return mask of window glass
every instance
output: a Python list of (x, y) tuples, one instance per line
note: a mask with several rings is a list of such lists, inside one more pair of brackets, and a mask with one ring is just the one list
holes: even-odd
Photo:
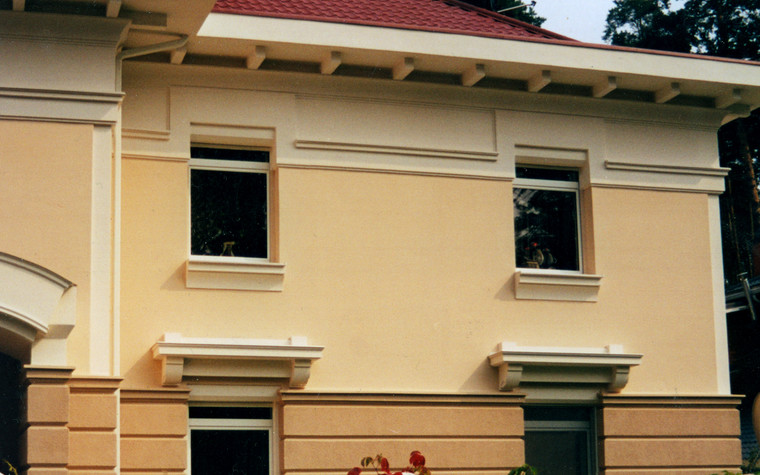
[(202, 406), (189, 408), (190, 444), (190, 473), (195, 475), (204, 474), (272, 475), (272, 407), (210, 407)]
[(192, 147), (193, 159), (191, 163), (191, 255), (206, 255), (268, 258), (268, 217), (269, 211), (267, 165), (262, 166), (268, 159), (267, 152), (242, 150)]
[(590, 475), (596, 473), (595, 446), (595, 437), (593, 429), (593, 414), (590, 408), (566, 407), (526, 407), (524, 412), (525, 416), (525, 461), (543, 475)]
[(513, 191), (516, 257), (517, 266), (523, 268), (550, 269), (580, 271), (580, 254), (577, 171), (535, 169), (519, 167)]

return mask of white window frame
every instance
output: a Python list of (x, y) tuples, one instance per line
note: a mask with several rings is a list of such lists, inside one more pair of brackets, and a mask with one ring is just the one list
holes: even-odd
[[(266, 175), (267, 219), (266, 225), (267, 245), (266, 257), (247, 257), (192, 255), (192, 241), (188, 238), (188, 254), (194, 259), (198, 259), (202, 261), (218, 261), (234, 263), (257, 262), (271, 262), (272, 248), (271, 216), (272, 210), (270, 161), (264, 162), (257, 162), (195, 158), (190, 157), (189, 164), (190, 199), (192, 203), (192, 170), (198, 170), (243, 173), (257, 173)], [(240, 147), (200, 143), (193, 143), (191, 147), (199, 147), (216, 149), (262, 151), (271, 155), (269, 149)], [(192, 209), (190, 209), (190, 227), (192, 230)]]
[[(254, 430), (262, 430), (267, 432), (268, 440), (269, 470), (269, 475), (275, 475), (275, 449), (273, 441), (274, 439), (274, 408), (271, 406), (256, 406), (260, 407), (272, 408), (272, 417), (268, 419), (226, 418), (188, 418), (187, 457), (187, 471), (188, 475), (192, 475), (192, 432), (195, 430), (216, 430), (231, 431)], [(214, 405), (213, 407), (254, 407), (252, 406)]]
[[(578, 270), (553, 269), (540, 269), (521, 267), (517, 269), (548, 274), (583, 274), (583, 244), (582, 240), (580, 190), (579, 181), (572, 181), (551, 180), (527, 178), (515, 178), (513, 184), (513, 189), (525, 189), (549, 191), (557, 191), (570, 192), (574, 193), (574, 199), (576, 211), (576, 241), (578, 261)], [(555, 167), (544, 167), (525, 164), (517, 164), (518, 168), (524, 167), (525, 168), (555, 170), (565, 170), (577, 172), (580, 177), (580, 170), (571, 168)], [(516, 229), (515, 234), (513, 238), (516, 239)]]

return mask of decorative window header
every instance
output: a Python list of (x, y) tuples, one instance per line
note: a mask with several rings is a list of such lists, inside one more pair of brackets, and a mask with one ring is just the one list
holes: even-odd
[(187, 376), (198, 378), (208, 377), (219, 378), (245, 378), (249, 379), (264, 378), (287, 379), (290, 388), (304, 388), (310, 375), (310, 369), (313, 361), (321, 358), (324, 347), (308, 345), (305, 337), (292, 337), (287, 340), (244, 339), (234, 338), (190, 338), (174, 333), (166, 333), (152, 348), (153, 358), (162, 361), (162, 381), (164, 385), (177, 385)]

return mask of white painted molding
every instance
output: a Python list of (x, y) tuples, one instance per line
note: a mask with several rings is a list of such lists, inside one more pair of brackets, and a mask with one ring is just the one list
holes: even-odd
[(474, 65), (462, 73), (461, 81), (464, 86), (470, 87), (474, 85), (478, 82), (485, 77), (485, 66), (482, 64), (474, 64)]
[(616, 76), (608, 76), (605, 80), (593, 86), (593, 96), (596, 98), (601, 98), (607, 95), (617, 88), (617, 83), (618, 81)]
[(187, 53), (187, 46), (183, 46), (183, 47), (175, 49), (170, 52), (170, 63), (175, 65), (182, 64)]
[(544, 70), (538, 74), (534, 76), (529, 79), (527, 87), (529, 92), (538, 92), (547, 86), (552, 81), (551, 76), (551, 70)]
[(601, 348), (591, 347), (519, 347), (516, 343), (504, 341), (498, 344), (494, 352), (488, 356), (490, 365), (499, 369), (499, 377), (498, 386), (501, 391), (510, 391), (517, 388), (523, 383), (539, 386), (564, 385), (589, 385), (602, 387), (611, 392), (620, 392), (627, 383), (631, 366), (636, 366), (640, 364), (643, 355), (624, 353), (622, 345), (609, 345)]
[[(0, 349), (20, 359), (27, 355), (31, 364), (65, 366), (67, 361), (66, 341), (76, 322), (76, 286), (66, 279), (40, 266), (11, 255), (0, 253), (0, 282), (4, 282), (0, 289), (0, 328), (5, 336), (0, 341)], [(16, 343), (13, 348), (5, 348), (5, 344), (13, 344), (11, 340), (22, 340), (26, 343)], [(20, 356), (19, 351), (27, 354)]]
[(414, 57), (405, 57), (394, 65), (392, 72), (394, 80), (402, 80), (406, 78), (414, 69)]
[(495, 162), (498, 157), (498, 151), (474, 151), (470, 150), (464, 151), (416, 147), (391, 146), (385, 145), (365, 144), (310, 140), (296, 140), (294, 144), (296, 148), (306, 149), (327, 150), (372, 153), (377, 153), (423, 157), (446, 158), (472, 160), (488, 161)]
[(342, 55), (340, 51), (331, 51), (327, 57), (321, 62), (320, 69), (321, 74), (328, 75), (333, 74), (335, 70), (339, 67), (342, 62)]
[(106, 10), (106, 17), (111, 18), (117, 18), (121, 9), (122, 5), (122, 0), (108, 0)]
[(607, 169), (628, 171), (684, 175), (688, 175), (710, 177), (717, 177), (724, 178), (731, 169), (724, 167), (698, 167), (682, 166), (659, 164), (645, 164), (629, 162), (622, 162), (605, 160), (604, 164)]
[(655, 102), (659, 104), (665, 103), (671, 100), (677, 96), (681, 93), (681, 87), (680, 83), (676, 82), (672, 82), (667, 86), (655, 92)]
[(152, 347), (153, 358), (162, 362), (162, 381), (164, 385), (176, 385), (182, 382), (183, 376), (203, 377), (244, 379), (267, 378), (286, 378), (290, 388), (303, 388), (308, 381), (313, 361), (321, 358), (324, 347), (308, 345), (306, 337), (292, 337), (286, 340), (227, 338), (190, 338), (174, 333), (166, 333)]
[(720, 96), (715, 99), (715, 104), (716, 108), (723, 109), (738, 103), (742, 100), (743, 94), (743, 90), (739, 88), (734, 88), (730, 93)]
[(122, 93), (86, 92), (81, 91), (53, 90), (0, 87), (0, 118), (23, 119), (77, 123), (104, 124), (114, 124), (120, 119), (120, 105), (124, 96)]
[(246, 58), (246, 67), (249, 69), (258, 69), (266, 58), (266, 50), (265, 46), (258, 45), (254, 47), (254, 52)]
[(275, 263), (247, 258), (220, 256), (191, 256), (186, 263), (186, 284), (187, 288), (214, 289), (251, 290), (262, 291), (282, 291), (284, 286), (285, 264), (281, 263)]
[(585, 274), (546, 270), (521, 269), (516, 272), (514, 277), (515, 295), (516, 299), (567, 301), (594, 302), (598, 301), (598, 294), (602, 279), (602, 275)]

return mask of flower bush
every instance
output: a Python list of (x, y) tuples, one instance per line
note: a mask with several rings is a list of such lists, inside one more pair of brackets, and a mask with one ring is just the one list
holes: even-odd
[[(361, 466), (365, 469), (372, 466), (377, 474), (396, 475), (431, 475), (431, 471), (425, 467), (425, 457), (418, 451), (414, 451), (410, 453), (409, 465), (403, 471), (391, 472), (388, 459), (379, 454), (374, 457), (366, 457), (361, 460)], [(348, 471), (348, 475), (360, 475), (363, 469), (359, 467), (355, 467)]]

